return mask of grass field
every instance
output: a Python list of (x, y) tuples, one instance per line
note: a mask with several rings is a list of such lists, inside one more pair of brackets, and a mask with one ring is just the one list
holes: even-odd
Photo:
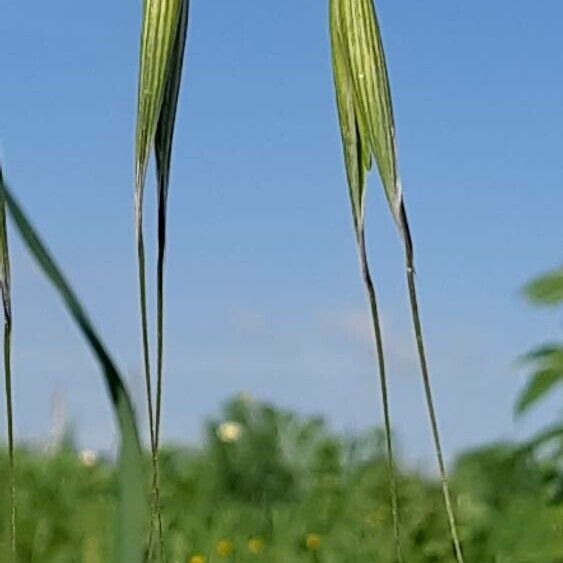
[[(0, 167), (0, 285), (4, 322), (3, 366), (5, 385), (7, 449), (0, 454), (0, 538), (0, 563), (188, 562), (341, 563), (388, 562), (563, 563), (563, 428), (558, 422), (532, 444), (492, 444), (461, 455), (446, 469), (426, 352), (415, 273), (414, 243), (403, 198), (391, 90), (380, 28), (373, 0), (330, 0), (328, 21), (336, 103), (353, 225), (372, 324), (374, 357), (379, 375), (382, 429), (359, 436), (338, 436), (319, 419), (306, 419), (242, 396), (229, 401), (218, 419), (209, 421), (199, 446), (162, 447), (160, 433), (165, 377), (165, 267), (168, 201), (175, 124), (188, 31), (189, 0), (144, 0), (141, 32), (135, 154), (135, 228), (137, 251), (140, 340), (145, 384), (147, 428), (140, 430), (128, 388), (109, 350), (61, 268), (25, 214)], [(105, 457), (96, 452), (80, 450), (69, 432), (64, 440), (46, 447), (26, 447), (15, 434), (12, 384), (12, 325), (11, 276), (7, 216), (22, 242), (56, 292), (99, 365), (116, 422), (117, 453)], [(416, 348), (436, 466), (435, 475), (425, 474), (397, 459), (387, 386), (385, 345), (374, 278), (368, 260), (368, 234), (365, 227), (367, 186), (370, 173), (380, 181), (403, 244), (413, 343)], [(558, 342), (533, 350), (526, 358), (532, 374), (515, 408), (520, 415), (563, 383), (563, 346)], [(151, 159), (155, 161), (157, 202), (156, 261), (145, 251), (144, 196)], [(545, 306), (563, 304), (563, 271), (559, 269), (533, 282), (527, 289), (528, 299)], [(143, 448), (139, 435), (147, 434), (150, 448)], [(205, 192), (206, 186), (189, 186)]]
[[(302, 562), (353, 563), (365, 561), (393, 562), (393, 539), (383, 435), (377, 431), (354, 437), (335, 436), (320, 419), (304, 419), (245, 398), (237, 398), (226, 405), (220, 419), (207, 422), (203, 444), (196, 448), (164, 448), (161, 457), (163, 513), (167, 558), (171, 562)], [(563, 560), (563, 477), (555, 461), (545, 457), (541, 462), (514, 446), (497, 444), (459, 456), (450, 475), (458, 497), (456, 507), (466, 557), (471, 561), (503, 563), (556, 563)], [(111, 559), (116, 486), (112, 461), (73, 448), (71, 436), (53, 450), (21, 449), (18, 453), (18, 551), (21, 562), (100, 563)], [(404, 556), (408, 562), (446, 562), (454, 560), (438, 482), (403, 466), (399, 473), (399, 494)], [(2, 487), (2, 525), (8, 521), (6, 490)], [(7, 457), (2, 455), (1, 480), (5, 481)], [(7, 529), (2, 530), (2, 546), (7, 544)]]

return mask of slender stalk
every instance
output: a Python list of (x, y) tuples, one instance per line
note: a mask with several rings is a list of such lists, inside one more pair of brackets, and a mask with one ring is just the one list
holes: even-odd
[(8, 480), (10, 499), (10, 538), (11, 562), (16, 563), (16, 508), (15, 475), (15, 453), (14, 442), (13, 419), (13, 404), (12, 389), (11, 366), (11, 334), (12, 326), (10, 317), (6, 316), (4, 327), (4, 357), (5, 385), (7, 416), (8, 449), (9, 453), (9, 471)]
[(150, 353), (148, 327), (146, 288), (145, 255), (144, 238), (142, 230), (142, 223), (137, 228), (137, 247), (138, 269), (138, 275), (140, 306), (142, 341), (144, 372), (146, 388), (147, 408), (149, 427), (151, 451), (154, 457), (155, 447), (154, 413), (152, 395), (152, 383), (150, 361)]
[(6, 218), (6, 201), (4, 195), (4, 181), (2, 169), (0, 164), (0, 184), (2, 188), (0, 195), (0, 289), (4, 318), (4, 342), (3, 351), (6, 409), (9, 462), (8, 475), (10, 519), (9, 534), (11, 562), (16, 563), (16, 496), (15, 473), (15, 448), (13, 422), (13, 403), (11, 361), (12, 310), (11, 301), (11, 282), (9, 249)]
[(402, 206), (401, 211), (404, 228), (407, 282), (414, 330), (427, 407), (439, 470), (442, 490), (451, 536), (455, 551), (457, 562), (463, 563), (464, 560), (458, 533), (448, 481), (439, 432), (436, 410), (434, 404), (423, 336), (423, 332), (420, 317), (416, 287), (413, 248), (404, 206)]
[(142, 215), (137, 226), (138, 281), (139, 285), (140, 307), (142, 340), (143, 356), (145, 380), (151, 451), (152, 471), (153, 475), (152, 484), (152, 521), (149, 533), (149, 553), (152, 553), (153, 539), (153, 530), (156, 525), (159, 538), (160, 551), (163, 552), (162, 546), (163, 542), (161, 508), (159, 484), (159, 466), (155, 432), (151, 370), (150, 363), (150, 355), (146, 291), (145, 253), (144, 238), (142, 228)]
[(156, 524), (158, 529), (160, 557), (165, 558), (163, 539), (162, 519), (160, 512), (160, 497), (159, 452), (162, 405), (164, 342), (164, 286), (167, 216), (166, 212), (168, 175), (163, 176), (159, 173), (159, 180), (161, 184), (158, 191), (158, 239), (157, 272), (157, 324), (156, 328), (157, 336), (157, 372), (155, 424), (154, 423), (153, 492), (155, 505), (158, 518)]
[(158, 246), (157, 269), (157, 379), (156, 402), (156, 413), (154, 427), (153, 472), (153, 495), (157, 519), (155, 523), (158, 530), (160, 558), (164, 557), (163, 531), (162, 526), (160, 491), (159, 457), (160, 434), (162, 402), (163, 367), (163, 353), (164, 301), (164, 270), (166, 239), (166, 191), (159, 190), (158, 203)]
[(164, 321), (164, 276), (165, 264), (166, 242), (167, 216), (166, 217), (167, 191), (160, 189), (158, 200), (158, 246), (157, 269), (157, 380), (156, 403), (155, 434), (155, 448), (158, 453), (160, 441), (160, 434), (162, 401), (163, 367)]
[(158, 200), (158, 245), (157, 268), (157, 376), (156, 403), (156, 412), (154, 430), (153, 473), (153, 493), (155, 505), (156, 523), (159, 540), (159, 552), (161, 559), (165, 557), (161, 511), (160, 486), (159, 463), (160, 430), (161, 422), (163, 373), (164, 311), (164, 271), (166, 236), (166, 193), (159, 189)]
[(154, 147), (158, 187), (158, 227), (157, 280), (157, 318), (156, 322), (157, 344), (157, 376), (155, 438), (156, 451), (160, 444), (160, 437), (163, 385), (164, 331), (164, 286), (167, 231), (167, 207), (172, 155), (173, 138), (181, 83), (188, 27), (189, 0), (181, 0), (177, 24), (176, 35), (170, 59), (163, 100), (156, 131)]
[(160, 561), (165, 561), (166, 559), (164, 547), (164, 539), (162, 519), (161, 508), (160, 485), (160, 479), (158, 453), (157, 451), (156, 458), (153, 456), (153, 468), (157, 467), (153, 472), (152, 488), (153, 502), (153, 514), (151, 526), (149, 532), (149, 560), (152, 559), (154, 551), (154, 539), (153, 532), (155, 527), (158, 535), (158, 550)]
[(394, 540), (396, 552), (396, 559), (398, 563), (403, 561), (401, 552), (400, 535), (400, 527), (395, 463), (392, 444), (391, 425), (385, 362), (384, 358), (383, 341), (375, 289), (370, 272), (366, 249), (364, 229), (362, 227), (358, 234), (358, 244), (361, 270), (370, 306), (371, 314), (379, 371), (380, 388), (383, 408), (389, 481), (393, 522)]

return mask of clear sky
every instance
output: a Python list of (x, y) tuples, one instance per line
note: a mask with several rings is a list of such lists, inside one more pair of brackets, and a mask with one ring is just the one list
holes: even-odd
[[(326, 0), (271, 2), (192, 0), (188, 50), (178, 120), (170, 201), (166, 383), (164, 433), (169, 440), (197, 440), (203, 417), (215, 412), (225, 398), (238, 390), (308, 414), (323, 414), (339, 430), (363, 429), (381, 419), (377, 379), (351, 224), (332, 89)], [(432, 374), (446, 450), (451, 453), (489, 439), (524, 437), (554, 416), (558, 400), (551, 400), (523, 421), (513, 420), (512, 405), (524, 379), (516, 358), (533, 345), (560, 335), (560, 320), (553, 312), (532, 310), (520, 297), (520, 288), (532, 275), (560, 264), (563, 239), (563, 41), (560, 28), (563, 6), (560, 0), (475, 2), (378, 0), (394, 98), (402, 176), (416, 246), (419, 284)], [(6, 2), (0, 20), (0, 143), (6, 176), (78, 291), (125, 373), (142, 410), (143, 390), (138, 332), (133, 221), (133, 141), (141, 2), (106, 0), (83, 2), (62, 0), (48, 3)], [(16, 425), (18, 436), (34, 440), (49, 437), (53, 395), (63, 396), (69, 420), (75, 424), (85, 446), (99, 448), (112, 443), (112, 423), (98, 370), (53, 293), (18, 243), (14, 242)], [(431, 459), (432, 451), (408, 313), (400, 242), (386, 207), (376, 174), (370, 175), (368, 205), (369, 247), (383, 312), (391, 383), (392, 413), (404, 455), (421, 462)], [(153, 249), (155, 187), (152, 174), (147, 189), (147, 236)]]

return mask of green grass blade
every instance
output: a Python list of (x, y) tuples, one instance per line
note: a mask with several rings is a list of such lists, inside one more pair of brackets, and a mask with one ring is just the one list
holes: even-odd
[(115, 415), (120, 435), (120, 444), (118, 464), (119, 491), (120, 495), (118, 507), (116, 533), (116, 563), (140, 563), (142, 559), (142, 540), (145, 523), (145, 492), (143, 470), (143, 461), (133, 408), (123, 380), (87, 315), (61, 271), (38, 236), (4, 182), (0, 182), (0, 193), (5, 200), (9, 212), (20, 235), (28, 250), (63, 301), (66, 309), (76, 324), (101, 367), (104, 379)]
[[(0, 291), (2, 299), (4, 316), (4, 331), (3, 354), (5, 383), (6, 417), (8, 444), (9, 464), (8, 475), (10, 524), (9, 528), (10, 550), (11, 561), (15, 563), (16, 559), (16, 499), (15, 476), (15, 452), (14, 429), (13, 399), (11, 361), (12, 319), (11, 290), (11, 273), (7, 232), (5, 200), (0, 193)], [(3, 183), (3, 172), (0, 164), (0, 183)]]

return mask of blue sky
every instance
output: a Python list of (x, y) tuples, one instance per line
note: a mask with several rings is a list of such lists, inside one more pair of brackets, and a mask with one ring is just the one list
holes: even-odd
[[(362, 429), (380, 420), (378, 386), (344, 180), (329, 62), (326, 2), (234, 2), (193, 0), (183, 89), (179, 110), (170, 201), (170, 239), (168, 269), (168, 330), (164, 433), (169, 440), (195, 440), (203, 420), (229, 395), (240, 390), (307, 414), (323, 414), (337, 430)], [(560, 320), (553, 312), (531, 310), (518, 293), (530, 276), (560, 263), (563, 238), (563, 147), (561, 2), (550, 0), (533, 7), (523, 0), (464, 3), (379, 0), (378, 5), (392, 83), (403, 181), (416, 246), (419, 284), (433, 380), (446, 450), (451, 453), (487, 440), (525, 436), (556, 414), (556, 398), (522, 421), (513, 421), (512, 404), (525, 379), (515, 360), (535, 343), (560, 336)], [(137, 402), (143, 405), (137, 310), (132, 201), (133, 151), (140, 2), (81, 2), (63, 1), (27, 7), (21, 3), (6, 3), (0, 23), (0, 145), (6, 176), (80, 294), (130, 382)], [(53, 396), (60, 394), (85, 446), (99, 448), (112, 444), (112, 422), (97, 369), (54, 295), (18, 243), (14, 241), (15, 357), (17, 433), (30, 441), (49, 437)], [(369, 247), (383, 312), (391, 382), (392, 413), (403, 453), (421, 464), (432, 458), (432, 451), (408, 313), (400, 242), (388, 213), (376, 174), (371, 174), (368, 203)], [(147, 235), (153, 248), (154, 196), (152, 177), (147, 190)]]

